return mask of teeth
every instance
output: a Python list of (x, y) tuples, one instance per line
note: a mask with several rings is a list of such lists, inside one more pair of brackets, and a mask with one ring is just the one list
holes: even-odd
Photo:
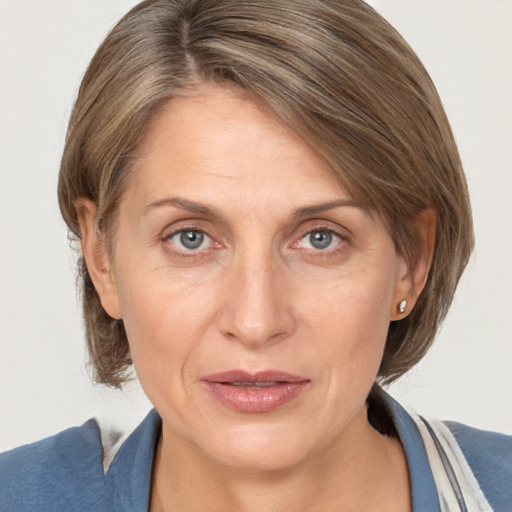
[(238, 382), (233, 382), (230, 384), (234, 386), (245, 387), (267, 387), (274, 386), (279, 384), (280, 383), (276, 381), (262, 382), (254, 382), (236, 381)]

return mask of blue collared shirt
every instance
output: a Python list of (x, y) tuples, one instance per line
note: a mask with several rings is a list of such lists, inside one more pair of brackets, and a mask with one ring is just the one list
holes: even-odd
[[(0, 454), (0, 512), (66, 511), (123, 512), (148, 511), (153, 462), (161, 430), (161, 419), (154, 409), (122, 444), (106, 473), (103, 466), (103, 450), (99, 428), (93, 419), (81, 426), (69, 429), (47, 439)], [(457, 441), (487, 500), (495, 512), (512, 512), (512, 437), (500, 434), (478, 430), (456, 423), (446, 423)], [(405, 451), (410, 476), (413, 512), (441, 512), (437, 490), (422, 439), (410, 415), (392, 398), (384, 394), (385, 404)]]

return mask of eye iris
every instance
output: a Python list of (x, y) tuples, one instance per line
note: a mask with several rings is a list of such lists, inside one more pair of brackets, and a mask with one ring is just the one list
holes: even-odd
[(199, 248), (202, 244), (204, 240), (204, 234), (200, 232), (196, 231), (192, 231), (183, 231), (180, 236), (180, 241), (183, 246), (189, 249), (195, 249)]
[(310, 234), (310, 239), (311, 245), (317, 249), (323, 249), (328, 248), (332, 241), (332, 234), (327, 231), (315, 231)]

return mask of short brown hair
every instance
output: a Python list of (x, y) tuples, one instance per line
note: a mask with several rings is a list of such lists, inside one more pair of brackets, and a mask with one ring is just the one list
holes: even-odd
[[(98, 229), (109, 238), (114, 234), (116, 211), (145, 130), (158, 109), (172, 97), (184, 94), (202, 82), (239, 87), (263, 102), (324, 158), (352, 196), (379, 214), (388, 225), (397, 250), (413, 266), (421, 249), (416, 224), (420, 212), (431, 207), (437, 214), (436, 243), (429, 278), (412, 312), (404, 319), (391, 323), (379, 377), (388, 382), (403, 374), (423, 357), (448, 309), (473, 247), (472, 219), (466, 183), (455, 142), (438, 94), (421, 62), (400, 35), (368, 5), (358, 0), (146, 0), (135, 7), (113, 28), (93, 58), (81, 84), (71, 119), (59, 177), (59, 200), (61, 212), (73, 236), (81, 237), (74, 201), (81, 196), (93, 200), (98, 208)], [(79, 263), (87, 341), (98, 382), (120, 387), (130, 363), (128, 342), (122, 322), (109, 317), (103, 309), (82, 257)]]

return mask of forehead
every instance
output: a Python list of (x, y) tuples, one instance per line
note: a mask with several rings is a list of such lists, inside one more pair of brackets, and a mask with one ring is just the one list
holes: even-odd
[(229, 192), (250, 194), (255, 199), (283, 192), (283, 186), (289, 193), (316, 194), (320, 196), (347, 195), (341, 183), (322, 158), (274, 114), (247, 95), (233, 89), (202, 88), (196, 94), (174, 98), (165, 104), (149, 125), (133, 169), (132, 182), (141, 193), (152, 195), (173, 187), (179, 187), (197, 195), (215, 190), (224, 195)]

